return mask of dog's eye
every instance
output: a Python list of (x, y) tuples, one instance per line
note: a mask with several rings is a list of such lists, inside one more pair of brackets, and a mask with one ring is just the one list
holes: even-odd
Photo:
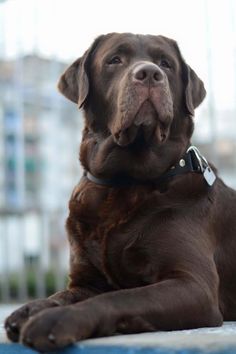
[(115, 56), (113, 57), (110, 59), (109, 59), (107, 63), (110, 65), (117, 64), (121, 64), (122, 62), (121, 58), (119, 56)]
[(161, 67), (170, 69), (171, 67), (171, 65), (168, 60), (164, 59), (161, 59), (160, 61), (160, 65)]

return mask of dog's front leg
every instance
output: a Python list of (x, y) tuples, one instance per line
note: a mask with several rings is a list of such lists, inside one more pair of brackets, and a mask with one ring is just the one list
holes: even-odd
[(218, 308), (217, 300), (215, 300), (215, 295), (208, 287), (206, 283), (199, 284), (193, 280), (181, 278), (182, 279), (174, 279), (164, 280), (158, 283), (138, 288), (115, 291), (97, 296), (74, 305), (52, 309), (40, 313), (27, 322), (23, 329), (21, 338), (23, 343), (41, 351), (52, 350), (59, 348), (82, 339), (97, 336), (111, 335), (121, 328), (124, 321), (128, 322), (136, 317), (150, 324), (151, 330), (185, 329), (207, 326), (217, 326), (222, 324), (222, 316)]

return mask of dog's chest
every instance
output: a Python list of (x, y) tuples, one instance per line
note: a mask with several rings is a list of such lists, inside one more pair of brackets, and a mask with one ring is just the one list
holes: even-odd
[(80, 246), (85, 251), (92, 264), (103, 273), (111, 284), (118, 287), (123, 287), (127, 286), (131, 287), (140, 285), (151, 282), (153, 277), (150, 262), (150, 255), (143, 246), (142, 231), (146, 207), (152, 191), (147, 189), (147, 187), (131, 188), (129, 190), (115, 189), (97, 186), (89, 182), (83, 184), (77, 188), (72, 197), (70, 205), (70, 219), (73, 219), (74, 227), (77, 231), (77, 236)]

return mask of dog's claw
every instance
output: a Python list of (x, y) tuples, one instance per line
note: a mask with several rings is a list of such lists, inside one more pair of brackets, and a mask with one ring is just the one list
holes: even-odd
[(32, 343), (31, 339), (28, 337), (27, 336), (24, 340), (25, 343), (30, 346)]
[(55, 337), (51, 332), (48, 336), (49, 341), (53, 343), (55, 343)]

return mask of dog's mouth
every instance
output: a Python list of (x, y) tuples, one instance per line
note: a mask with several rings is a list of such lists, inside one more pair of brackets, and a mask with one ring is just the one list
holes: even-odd
[(141, 105), (137, 112), (135, 116), (134, 123), (137, 126), (149, 126), (154, 125), (157, 120), (158, 116), (158, 114), (153, 104), (150, 100), (151, 99), (146, 99)]
[(166, 140), (167, 136), (167, 130), (165, 124), (159, 119), (159, 115), (157, 110), (151, 100), (148, 97), (141, 105), (134, 117), (132, 124), (127, 127), (124, 127), (114, 134), (114, 140), (119, 146), (124, 147), (138, 142), (140, 143), (142, 142), (147, 144), (154, 139), (155, 137), (158, 143), (162, 143)]

